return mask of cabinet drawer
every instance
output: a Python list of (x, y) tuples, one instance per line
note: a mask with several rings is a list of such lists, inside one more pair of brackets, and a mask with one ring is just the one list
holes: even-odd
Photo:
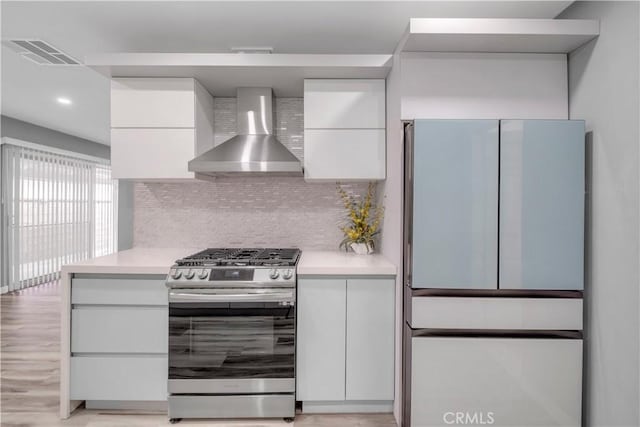
[(304, 125), (306, 129), (319, 129), (374, 128), (381, 129), (385, 128), (385, 79), (310, 79), (304, 81)]
[(545, 330), (582, 330), (583, 308), (581, 298), (523, 298), (443, 297), (412, 297), (411, 328), (473, 329), (522, 329)]
[(72, 304), (98, 304), (121, 305), (153, 305), (166, 306), (168, 303), (168, 293), (165, 284), (165, 279), (153, 279), (79, 278), (72, 280), (72, 287), (71, 298)]
[(111, 149), (112, 175), (114, 179), (186, 179), (193, 178), (194, 174), (188, 171), (188, 162), (195, 157), (195, 129), (119, 129), (113, 128), (111, 132)]
[(386, 166), (385, 129), (339, 129), (331, 130), (316, 129), (304, 131), (304, 171), (306, 180), (381, 180), (385, 178)]
[(111, 127), (138, 128), (152, 127), (161, 128), (193, 128), (195, 124), (195, 93), (194, 80), (190, 78), (116, 78), (111, 80)]
[(90, 307), (76, 308), (72, 310), (71, 352), (76, 353), (167, 353), (168, 345), (168, 311), (166, 307), (108, 307)]
[(167, 399), (167, 356), (131, 357), (104, 357), (80, 356), (71, 358), (71, 373), (70, 396), (71, 400), (125, 400), (148, 401), (162, 401)]

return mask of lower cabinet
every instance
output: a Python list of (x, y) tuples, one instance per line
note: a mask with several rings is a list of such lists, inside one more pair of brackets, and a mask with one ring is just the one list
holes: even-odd
[(71, 338), (70, 399), (91, 401), (93, 407), (98, 409), (102, 403), (108, 408), (119, 407), (112, 402), (127, 402), (129, 409), (132, 402), (150, 402), (167, 401), (167, 354), (168, 320), (167, 293), (164, 276), (132, 275), (77, 275), (71, 281)]
[(152, 401), (163, 401), (167, 399), (167, 355), (147, 355), (138, 357), (114, 355), (81, 355), (71, 357), (71, 369), (70, 398), (74, 400), (81, 400)]
[(297, 400), (303, 401), (303, 412), (359, 412), (368, 411), (385, 412), (390, 410), (394, 396), (394, 314), (395, 280), (391, 278), (302, 278), (298, 280), (297, 359)]

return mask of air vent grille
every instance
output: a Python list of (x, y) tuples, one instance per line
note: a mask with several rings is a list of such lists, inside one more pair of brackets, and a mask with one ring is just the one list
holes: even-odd
[(40, 65), (81, 65), (78, 61), (69, 55), (62, 52), (51, 45), (41, 40), (12, 39), (2, 42), (25, 58)]

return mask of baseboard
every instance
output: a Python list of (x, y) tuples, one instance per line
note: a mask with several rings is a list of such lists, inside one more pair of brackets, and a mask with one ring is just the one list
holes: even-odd
[(302, 401), (302, 412), (305, 413), (393, 413), (393, 401)]
[(127, 401), (105, 400), (87, 400), (85, 403), (85, 408), (90, 409), (115, 410), (122, 411), (122, 410), (140, 413), (167, 413), (167, 401)]

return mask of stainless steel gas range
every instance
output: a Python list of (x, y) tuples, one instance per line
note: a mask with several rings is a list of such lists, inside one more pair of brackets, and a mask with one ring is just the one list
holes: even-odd
[(177, 261), (170, 271), (167, 280), (169, 291), (169, 365), (168, 370), (169, 416), (172, 423), (182, 418), (234, 418), (281, 417), (291, 421), (295, 414), (295, 349), (296, 265), (300, 256), (300, 249), (239, 249), (222, 248), (205, 250)]

